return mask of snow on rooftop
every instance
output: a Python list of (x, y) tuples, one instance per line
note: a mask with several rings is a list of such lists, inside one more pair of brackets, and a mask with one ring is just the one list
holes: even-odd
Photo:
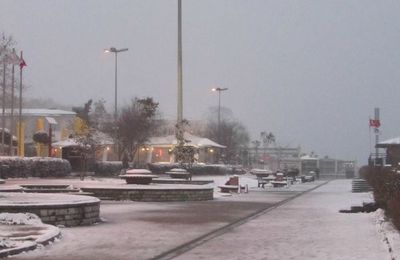
[(377, 146), (378, 147), (386, 147), (392, 145), (400, 145), (400, 137), (394, 137), (396, 138), (392, 138), (378, 143)]
[[(22, 109), (22, 115), (39, 116), (52, 116), (71, 115), (76, 115), (76, 113), (72, 111), (63, 110), (55, 109), (43, 109), (30, 108), (26, 109)], [(6, 115), (9, 115), (11, 111), (11, 109), (6, 109), (5, 112)], [(14, 115), (16, 115), (19, 113), (18, 109), (14, 109)]]
[(306, 160), (318, 160), (318, 157), (314, 157), (309, 155), (304, 155), (306, 156), (303, 156), (299, 159)]
[[(185, 131), (184, 136), (185, 140), (187, 140), (190, 142), (186, 145), (189, 145), (197, 147), (211, 147), (226, 148), (226, 146), (221, 145), (207, 138), (205, 138), (193, 135), (186, 132)], [(151, 137), (148, 143), (151, 145), (175, 145), (177, 144), (177, 140), (175, 135), (168, 135), (170, 136), (158, 137)]]

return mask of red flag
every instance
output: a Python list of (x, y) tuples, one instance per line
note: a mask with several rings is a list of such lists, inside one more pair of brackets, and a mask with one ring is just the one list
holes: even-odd
[(379, 128), (380, 126), (380, 120), (376, 119), (370, 119), (369, 122), (370, 127), (372, 127)]
[(19, 65), (21, 70), (24, 66), (28, 66), (27, 65), (22, 57), (21, 58), (20, 64)]

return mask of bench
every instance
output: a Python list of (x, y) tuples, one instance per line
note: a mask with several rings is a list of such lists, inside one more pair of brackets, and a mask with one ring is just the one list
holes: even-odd
[(221, 189), (221, 193), (233, 193), (231, 192), (237, 193), (239, 188), (239, 186), (237, 185), (219, 185), (221, 186), (217, 186)]
[(270, 175), (266, 177), (258, 177), (257, 179), (258, 183), (258, 187), (266, 188), (265, 187), (265, 185), (269, 183), (271, 183), (269, 182), (275, 180), (275, 177), (271, 175)]
[(260, 187), (265, 188), (265, 184), (268, 184), (268, 181), (262, 178), (257, 178), (258, 183), (258, 187)]
[(273, 186), (274, 187), (283, 187), (288, 185), (287, 181), (271, 181), (271, 183)]

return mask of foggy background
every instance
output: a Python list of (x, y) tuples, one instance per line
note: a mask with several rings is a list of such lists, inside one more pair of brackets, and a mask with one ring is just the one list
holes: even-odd
[[(238, 120), (245, 124), (254, 139), (258, 139), (261, 131), (273, 132), (281, 146), (301, 146), (303, 151), (344, 159), (355, 159), (364, 165), (370, 151), (368, 120), (376, 106), (381, 108), (381, 140), (398, 136), (400, 124), (398, 118), (399, 105), (400, 31), (400, 2), (364, 0), (329, 1), (203, 0), (183, 0), (183, 47), (184, 117), (190, 120), (201, 119), (210, 107), (218, 105), (218, 94), (209, 90), (214, 87), (230, 88), (222, 94), (222, 105), (231, 109)], [(119, 53), (119, 71), (118, 78), (119, 105), (126, 104), (134, 96), (142, 97), (150, 96), (160, 103), (160, 109), (166, 119), (176, 119), (177, 59), (177, 0), (150, 0), (146, 1), (120, 0), (34, 0), (0, 0), (0, 32), (13, 36), (28, 65), (24, 71), (24, 83), (29, 86), (25, 96), (51, 98), (64, 105), (83, 105), (87, 100), (104, 98), (111, 113), (114, 103), (114, 55), (102, 52), (106, 47), (129, 48), (129, 52)]]

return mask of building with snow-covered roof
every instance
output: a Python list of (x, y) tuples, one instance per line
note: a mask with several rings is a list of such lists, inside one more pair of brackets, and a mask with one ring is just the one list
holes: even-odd
[[(73, 125), (76, 113), (72, 111), (61, 110), (57, 109), (36, 109), (26, 108), (22, 110), (23, 133), (25, 146), (28, 144), (33, 144), (33, 135), (38, 131), (44, 131), (48, 132), (50, 124), (52, 124), (52, 140), (57, 141), (66, 139), (69, 135), (73, 133)], [(10, 129), (11, 123), (11, 118), (13, 119), (14, 128), (13, 135), (17, 136), (17, 126), (19, 113), (18, 109), (13, 109), (13, 117), (11, 117), (11, 113), (11, 109), (5, 109), (5, 115), (6, 127)], [(36, 155), (35, 151), (26, 146), (25, 153), (27, 155)]]
[(369, 160), (369, 164), (372, 165), (385, 165), (387, 164), (392, 165), (396, 165), (400, 163), (400, 137), (394, 137), (396, 138), (391, 138), (380, 142), (376, 144), (376, 148), (382, 148), (386, 149), (386, 152), (381, 154), (374, 154), (370, 156)]
[[(148, 142), (143, 146), (139, 148), (134, 158), (136, 162), (143, 163), (166, 162), (170, 163), (175, 161), (175, 159), (172, 150), (178, 143), (175, 135), (168, 135), (166, 136), (158, 137), (154, 137), (150, 138)], [(198, 162), (209, 163), (215, 163), (217, 150), (226, 148), (226, 146), (221, 145), (207, 138), (200, 137), (186, 132), (185, 131), (184, 138), (188, 141), (186, 145), (195, 147), (197, 151), (196, 158)]]

